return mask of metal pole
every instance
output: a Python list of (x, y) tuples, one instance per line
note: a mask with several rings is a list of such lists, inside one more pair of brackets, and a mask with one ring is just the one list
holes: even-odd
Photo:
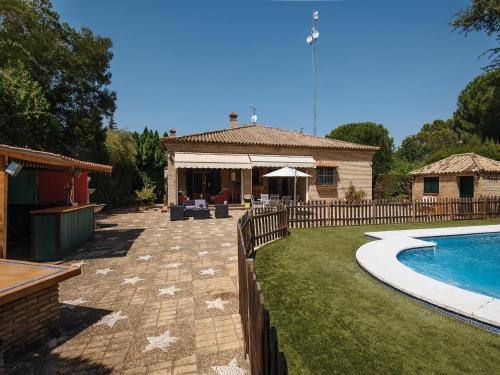
[(316, 52), (315, 43), (313, 43), (312, 48), (312, 61), (313, 81), (313, 135), (316, 136)]

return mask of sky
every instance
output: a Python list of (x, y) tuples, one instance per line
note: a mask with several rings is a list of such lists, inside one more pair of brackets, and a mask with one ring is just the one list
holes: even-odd
[(385, 125), (397, 144), (405, 137), (418, 131), (425, 122), (452, 117), (459, 93), (487, 64), (487, 58), (479, 58), (482, 52), (494, 46), (494, 40), (478, 32), (465, 36), (450, 28), (449, 22), (460, 8), (467, 6), (469, 0), (350, 0), (346, 1), (186, 0), (150, 1), (54, 0), (53, 4), (61, 19), (76, 28), (89, 26), (95, 33), (112, 39), (114, 57), (111, 64), (112, 82), (111, 88), (117, 92), (117, 107), (115, 119), (119, 127), (141, 131), (145, 125), (162, 133), (176, 127), (178, 135), (221, 129), (229, 126), (228, 114), (233, 111), (239, 114), (239, 123), (249, 123), (251, 114), (250, 103), (257, 107), (258, 123), (312, 133), (312, 50), (305, 40), (310, 30), (313, 9), (319, 10), (317, 53), (317, 135), (322, 136), (343, 123), (370, 121)]

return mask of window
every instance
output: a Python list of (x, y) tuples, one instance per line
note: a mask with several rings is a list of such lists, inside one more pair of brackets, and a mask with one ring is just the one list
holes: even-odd
[(337, 181), (337, 172), (335, 167), (320, 167), (316, 168), (316, 181), (317, 185), (336, 185)]
[(424, 177), (424, 194), (427, 193), (439, 193), (439, 177)]

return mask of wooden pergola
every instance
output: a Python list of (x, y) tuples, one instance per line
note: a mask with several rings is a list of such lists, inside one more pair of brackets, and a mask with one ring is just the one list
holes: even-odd
[(6, 167), (10, 161), (15, 161), (24, 166), (37, 169), (44, 169), (66, 171), (89, 171), (107, 173), (111, 173), (112, 167), (110, 166), (83, 161), (57, 154), (43, 151), (39, 151), (26, 148), (15, 147), (3, 144), (0, 144), (0, 237), (0, 258), (7, 258), (7, 221), (8, 199), (8, 175), (5, 170)]

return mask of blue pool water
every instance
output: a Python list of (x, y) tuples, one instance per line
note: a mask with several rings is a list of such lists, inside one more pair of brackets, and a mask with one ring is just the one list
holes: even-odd
[(399, 261), (415, 271), (433, 278), (461, 288), (500, 299), (500, 233), (488, 233), (471, 235), (440, 237), (428, 237), (419, 239), (433, 242), (437, 244), (436, 248), (412, 249), (400, 252), (397, 257)]

